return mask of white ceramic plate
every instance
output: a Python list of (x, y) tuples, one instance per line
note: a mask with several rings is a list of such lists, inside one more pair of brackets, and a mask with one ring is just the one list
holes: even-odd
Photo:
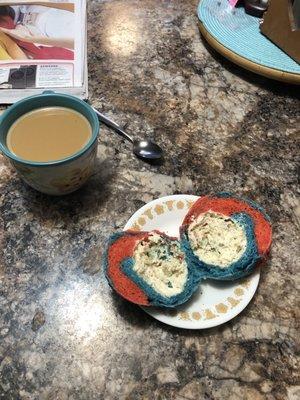
[[(245, 279), (232, 282), (222, 282), (214, 280), (207, 280), (202, 282), (199, 289), (188, 302), (174, 310), (170, 311), (164, 311), (163, 309), (148, 307), (142, 307), (144, 311), (156, 319), (166, 324), (180, 328), (191, 329), (201, 329), (214, 327), (224, 323), (230, 320), (240, 313), (248, 304), (254, 295), (257, 288), (260, 276), (260, 272), (258, 268), (254, 273)], [(198, 198), (198, 196), (186, 195), (174, 195), (164, 197), (150, 202), (138, 210), (129, 220), (123, 230), (132, 229), (149, 231), (155, 229), (162, 231), (172, 236), (178, 237), (179, 233), (179, 229), (184, 217), (191, 206)]]

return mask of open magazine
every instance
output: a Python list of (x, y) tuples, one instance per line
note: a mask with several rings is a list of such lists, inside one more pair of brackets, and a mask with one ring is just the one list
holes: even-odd
[(40, 93), (48, 89), (59, 92), (72, 94), (81, 98), (87, 98), (87, 66), (86, 43), (86, 0), (46, 0), (42, 1), (30, 0), (14, 0), (6, 1), (0, 0), (0, 104), (11, 103), (28, 96)]

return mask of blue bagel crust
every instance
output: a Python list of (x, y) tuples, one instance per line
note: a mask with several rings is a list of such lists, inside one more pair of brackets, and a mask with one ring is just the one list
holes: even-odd
[(123, 231), (121, 232), (117, 232), (111, 235), (107, 240), (105, 245), (105, 249), (102, 258), (102, 265), (105, 276), (110, 286), (110, 287), (114, 289), (114, 287), (113, 283), (107, 273), (108, 269), (108, 254), (110, 246), (116, 241), (120, 238), (124, 236), (134, 235), (134, 233)]
[(240, 259), (234, 262), (224, 269), (217, 266), (203, 262), (199, 257), (194, 254), (189, 241), (187, 233), (187, 229), (182, 233), (181, 240), (181, 245), (183, 250), (193, 269), (196, 276), (196, 280), (200, 281), (202, 279), (229, 280), (235, 280), (249, 275), (254, 269), (258, 262), (261, 258), (258, 253), (253, 224), (252, 219), (245, 213), (238, 213), (231, 215), (231, 218), (244, 227), (247, 240), (246, 248)]
[[(125, 257), (121, 264), (120, 268), (133, 282), (137, 284), (146, 295), (148, 297), (149, 305), (153, 306), (169, 308), (173, 308), (186, 302), (198, 288), (201, 279), (198, 275), (194, 273), (194, 269), (186, 257), (185, 260), (187, 264), (188, 272), (187, 279), (183, 291), (177, 295), (169, 297), (160, 294), (133, 270), (134, 261), (134, 257)], [(108, 252), (111, 245), (120, 238), (124, 236), (133, 236), (137, 233), (141, 233), (142, 232), (126, 231), (118, 232), (111, 235), (107, 241), (105, 250), (103, 256), (103, 268), (107, 280), (112, 289), (114, 289), (114, 285), (107, 273), (108, 267)]]
[(121, 266), (123, 272), (134, 282), (141, 288), (148, 297), (151, 306), (155, 306), (172, 308), (184, 303), (191, 297), (198, 287), (201, 277), (194, 273), (195, 271), (192, 265), (186, 260), (188, 271), (187, 280), (185, 284), (184, 288), (182, 292), (176, 295), (170, 297), (164, 296), (155, 291), (155, 289), (150, 285), (132, 269), (135, 262), (133, 257), (124, 259)]

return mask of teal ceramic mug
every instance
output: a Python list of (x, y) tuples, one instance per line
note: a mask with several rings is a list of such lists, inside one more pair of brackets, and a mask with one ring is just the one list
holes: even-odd
[[(8, 157), (17, 171), (26, 183), (35, 189), (46, 194), (57, 195), (61, 195), (70, 193), (76, 190), (85, 183), (92, 173), (95, 163), (97, 151), (97, 139), (99, 132), (99, 122), (97, 116), (91, 107), (86, 103), (73, 96), (47, 91), (41, 94), (29, 97), (17, 102), (8, 108), (0, 117), (0, 149), (4, 155)], [(20, 117), (24, 114), (36, 109), (51, 106), (56, 106), (70, 108), (80, 113), (88, 119), (92, 129), (92, 134), (90, 139), (86, 146), (71, 156), (61, 160), (48, 162), (36, 162), (24, 160), (13, 154), (8, 148), (6, 142), (7, 133), (12, 124)]]

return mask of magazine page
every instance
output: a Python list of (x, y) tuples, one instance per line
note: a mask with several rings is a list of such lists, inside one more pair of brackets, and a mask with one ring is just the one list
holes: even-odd
[(86, 74), (85, 45), (86, 41), (85, 30), (85, 20), (86, 16), (85, 3), (80, 0), (46, 1), (39, 2), (30, 0), (19, 1), (13, 0), (7, 2), (0, 0), (0, 102), (6, 102), (2, 94), (8, 95), (10, 89), (12, 97), (22, 89), (22, 98), (36, 89), (60, 88), (69, 89), (73, 92), (84, 86), (84, 79)]

